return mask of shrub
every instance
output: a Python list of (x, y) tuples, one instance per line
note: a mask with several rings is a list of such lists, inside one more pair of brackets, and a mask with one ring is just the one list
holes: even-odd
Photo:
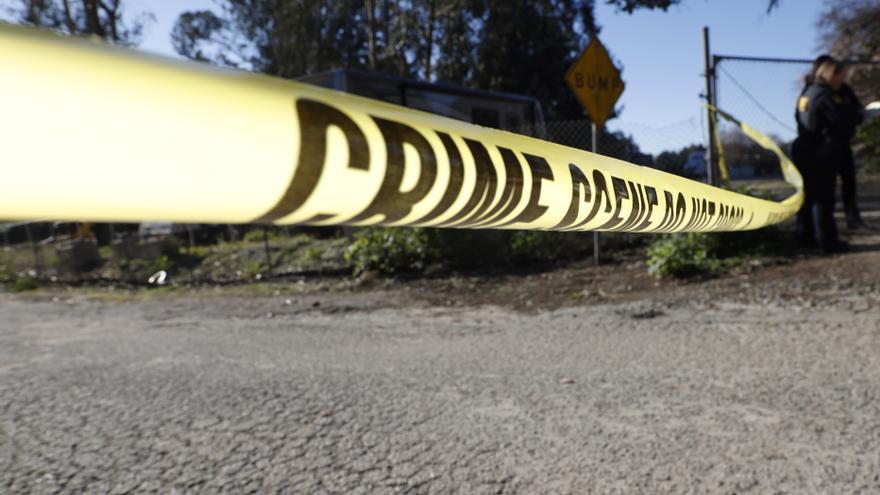
[(163, 254), (151, 261), (148, 267), (148, 271), (150, 271), (153, 273), (160, 271), (164, 271), (169, 272), (175, 269), (176, 265), (169, 256)]
[(748, 262), (758, 257), (788, 257), (794, 254), (795, 249), (790, 234), (775, 225), (756, 230), (733, 232), (675, 234), (661, 237), (648, 247), (648, 268), (650, 273), (660, 276), (669, 276), (681, 278), (699, 275), (710, 275), (720, 270)]
[(262, 274), (264, 270), (264, 267), (262, 263), (256, 260), (247, 260), (242, 264), (240, 269), (242, 276), (247, 279), (255, 278), (258, 274)]
[(354, 234), (356, 240), (346, 249), (345, 259), (353, 265), (355, 274), (370, 270), (387, 275), (421, 271), (430, 265), (441, 266), (448, 269), (474, 269), (500, 266), (513, 262), (538, 262), (570, 260), (584, 255), (592, 246), (589, 233), (572, 232), (519, 231), (413, 228), (374, 228), (362, 229)]
[(277, 228), (255, 228), (245, 233), (242, 240), (246, 242), (257, 242), (261, 243), (264, 242), (264, 231), (269, 241), (282, 239), (285, 237), (283, 232)]
[(130, 278), (137, 280), (145, 280), (152, 275), (160, 271), (165, 271), (170, 274), (176, 272), (176, 265), (172, 259), (165, 255), (162, 255), (152, 260), (146, 260), (138, 258), (133, 258), (127, 261), (127, 266), (124, 270)]
[(855, 140), (856, 156), (866, 170), (874, 172), (880, 172), (880, 118), (873, 118), (860, 127)]
[(34, 277), (28, 276), (20, 277), (14, 279), (11, 289), (12, 292), (22, 292), (34, 290), (38, 288), (37, 282)]
[(431, 264), (441, 265), (446, 268), (457, 269), (468, 269), (489, 267), (510, 262), (512, 232), (499, 230), (435, 229), (427, 228), (374, 228), (362, 229), (355, 233), (355, 242), (348, 247), (345, 256), (346, 260), (353, 264), (355, 273), (372, 270), (388, 275), (421, 271)]
[(666, 236), (662, 237), (650, 245), (647, 252), (649, 273), (660, 276), (670, 276), (680, 278), (714, 273), (720, 268), (720, 262), (714, 255), (717, 245), (717, 237), (710, 234), (700, 233), (689, 233)]
[(372, 227), (360, 230), (354, 234), (355, 240), (346, 250), (345, 259), (352, 264), (356, 273), (367, 271), (377, 271), (383, 274), (390, 275), (407, 272), (422, 271), (430, 260), (429, 241), (427, 231), (421, 228)]
[(303, 260), (307, 262), (312, 263), (319, 261), (321, 258), (324, 250), (318, 246), (310, 246), (303, 250), (302, 256)]

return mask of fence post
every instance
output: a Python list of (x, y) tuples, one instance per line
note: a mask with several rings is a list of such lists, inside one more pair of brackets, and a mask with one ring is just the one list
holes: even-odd
[(40, 265), (38, 247), (35, 239), (31, 230), (31, 224), (26, 224), (25, 229), (28, 240), (31, 244), (33, 253), (34, 263), (34, 272), (38, 277), (40, 273)]
[(188, 254), (192, 254), (192, 250), (195, 245), (194, 231), (193, 230), (192, 224), (186, 224), (187, 231), (188, 237), (188, 248), (187, 250)]
[(267, 265), (267, 279), (272, 277), (272, 266), (270, 250), (268, 239), (268, 231), (266, 227), (261, 230), (263, 230), (263, 235), (264, 247)]
[[(707, 108), (708, 131), (706, 152), (707, 164), (707, 181), (710, 185), (717, 186), (717, 182), (716, 165), (717, 155), (714, 149), (716, 118), (715, 112), (712, 108)], [(704, 25), (703, 30), (704, 60), (704, 67), (706, 87), (706, 100), (711, 106), (716, 104), (714, 91), (715, 87), (714, 82), (715, 70), (711, 54), (709, 38), (709, 28)]]

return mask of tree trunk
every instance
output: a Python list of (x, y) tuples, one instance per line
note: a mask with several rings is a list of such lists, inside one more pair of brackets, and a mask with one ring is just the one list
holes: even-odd
[(77, 27), (72, 15), (69, 4), (69, 0), (63, 0), (63, 7), (65, 19), (65, 24), (70, 34), (75, 34), (77, 31)]
[(106, 39), (106, 33), (101, 23), (98, 9), (99, 5), (99, 0), (83, 0), (86, 20), (86, 34), (94, 34), (98, 36), (102, 39)]
[(118, 26), (118, 16), (119, 6), (120, 0), (112, 0), (111, 6), (109, 7), (105, 4), (101, 3), (101, 5), (104, 9), (108, 16), (112, 39), (115, 43), (119, 43)]
[(400, 76), (405, 77), (409, 76), (408, 69), (408, 64), (405, 51), (406, 45), (406, 22), (400, 0), (396, 0), (395, 5), (395, 12), (397, 24), (397, 29), (395, 34), (399, 37), (394, 44), (394, 51), (396, 52), (398, 63), (398, 71)]
[(368, 61), (370, 70), (376, 70), (376, 47), (375, 17), (374, 6), (375, 8), (374, 0), (366, 0), (365, 5), (368, 22)]
[(426, 40), (425, 67), (424, 79), (430, 82), (431, 77), (434, 29), (436, 11), (435, 10), (435, 0), (429, 0), (429, 15), (427, 27)]
[(26, 21), (29, 22), (35, 26), (40, 26), (41, 24), (40, 20), (37, 14), (36, 0), (29, 0), (28, 5), (28, 12), (27, 16)]

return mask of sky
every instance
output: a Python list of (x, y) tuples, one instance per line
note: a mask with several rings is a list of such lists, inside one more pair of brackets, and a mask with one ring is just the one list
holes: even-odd
[[(667, 11), (638, 11), (631, 15), (619, 13), (603, 2), (597, 2), (597, 19), (602, 28), (600, 39), (623, 68), (623, 76), (626, 87), (620, 101), (624, 108), (619, 118), (610, 122), (607, 127), (632, 132), (643, 147), (654, 153), (662, 143), (687, 136), (695, 123), (702, 135), (704, 112), (699, 95), (705, 91), (702, 27), (709, 27), (711, 51), (716, 54), (760, 57), (813, 59), (818, 53), (819, 39), (816, 23), (825, 4), (824, 0), (782, 0), (773, 13), (767, 13), (767, 0), (684, 0), (681, 5), (673, 6)], [(799, 79), (805, 67), (764, 64), (722, 63), (725, 72), (719, 71), (719, 106), (763, 131), (790, 139), (794, 132), (780, 125), (755, 106), (729, 78), (728, 73), (750, 93), (777, 119), (791, 128), (794, 102), (800, 89)]]
[[(602, 27), (600, 39), (623, 69), (623, 77), (626, 87), (619, 102), (623, 109), (620, 117), (607, 122), (608, 129), (630, 133), (645, 152), (653, 153), (705, 141), (705, 119), (699, 94), (704, 93), (702, 27), (709, 26), (711, 50), (716, 54), (781, 58), (814, 58), (819, 52), (819, 36), (815, 26), (826, 0), (783, 0), (772, 13), (767, 14), (767, 0), (686, 0), (666, 11), (638, 11), (633, 14), (622, 13), (598, 0), (596, 11), (597, 20)], [(804, 67), (764, 64), (725, 63), (719, 75), (719, 106), (763, 131), (787, 139), (792, 137), (791, 124), (794, 103)], [(212, 0), (131, 0), (131, 10), (151, 11), (155, 17), (139, 49), (176, 57), (170, 43), (170, 32), (178, 15), (183, 11), (216, 8)], [(753, 103), (746, 92), (759, 102), (764, 110)], [(564, 84), (561, 74), (559, 84)]]

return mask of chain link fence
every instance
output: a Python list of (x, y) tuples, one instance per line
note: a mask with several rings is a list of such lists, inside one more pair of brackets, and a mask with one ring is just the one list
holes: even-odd
[[(796, 124), (794, 119), (795, 103), (803, 87), (803, 82), (811, 67), (810, 62), (780, 62), (718, 59), (716, 63), (716, 98), (718, 107), (769, 136), (787, 152), (797, 133)], [(718, 136), (731, 181), (781, 180), (781, 171), (777, 157), (771, 152), (761, 147), (744, 135), (738, 126), (719, 118), (718, 123)]]
[[(795, 114), (796, 101), (804, 87), (804, 82), (812, 67), (812, 62), (807, 60), (781, 59), (751, 59), (744, 57), (728, 57), (720, 56), (715, 58), (716, 98), (718, 107), (771, 137), (787, 152), (797, 133)], [(774, 154), (762, 148), (743, 135), (739, 127), (719, 118), (718, 131), (724, 155), (732, 180), (748, 180), (777, 179), (781, 177), (778, 161)], [(850, 78), (856, 91), (865, 103), (877, 98), (880, 90), (864, 83), (871, 74), (876, 74), (880, 68), (880, 62), (850, 64)]]
[(705, 149), (703, 145), (705, 132), (700, 121), (688, 120), (675, 123), (659, 128), (631, 122), (612, 120), (607, 128), (598, 131), (596, 139), (596, 150), (592, 150), (592, 125), (586, 118), (581, 120), (553, 121), (544, 123), (539, 132), (531, 127), (523, 127), (514, 131), (523, 134), (538, 136), (547, 141), (582, 150), (591, 151), (639, 165), (653, 167), (672, 173), (693, 178), (705, 177)]
[[(635, 164), (654, 168), (696, 180), (705, 180), (707, 168), (706, 149), (701, 143), (705, 142), (705, 134), (702, 121), (686, 120), (670, 124), (659, 128), (615, 119), (611, 120), (608, 127), (597, 132), (594, 151), (593, 146), (593, 126), (587, 118), (578, 120), (544, 122), (540, 129), (524, 127), (513, 132), (537, 136), (547, 141), (578, 149), (589, 151)], [(618, 250), (643, 246), (648, 240), (648, 235), (614, 232), (608, 233), (564, 233), (565, 236), (575, 236), (592, 245), (594, 263), (598, 263)], [(700, 104), (695, 100), (695, 108)]]

